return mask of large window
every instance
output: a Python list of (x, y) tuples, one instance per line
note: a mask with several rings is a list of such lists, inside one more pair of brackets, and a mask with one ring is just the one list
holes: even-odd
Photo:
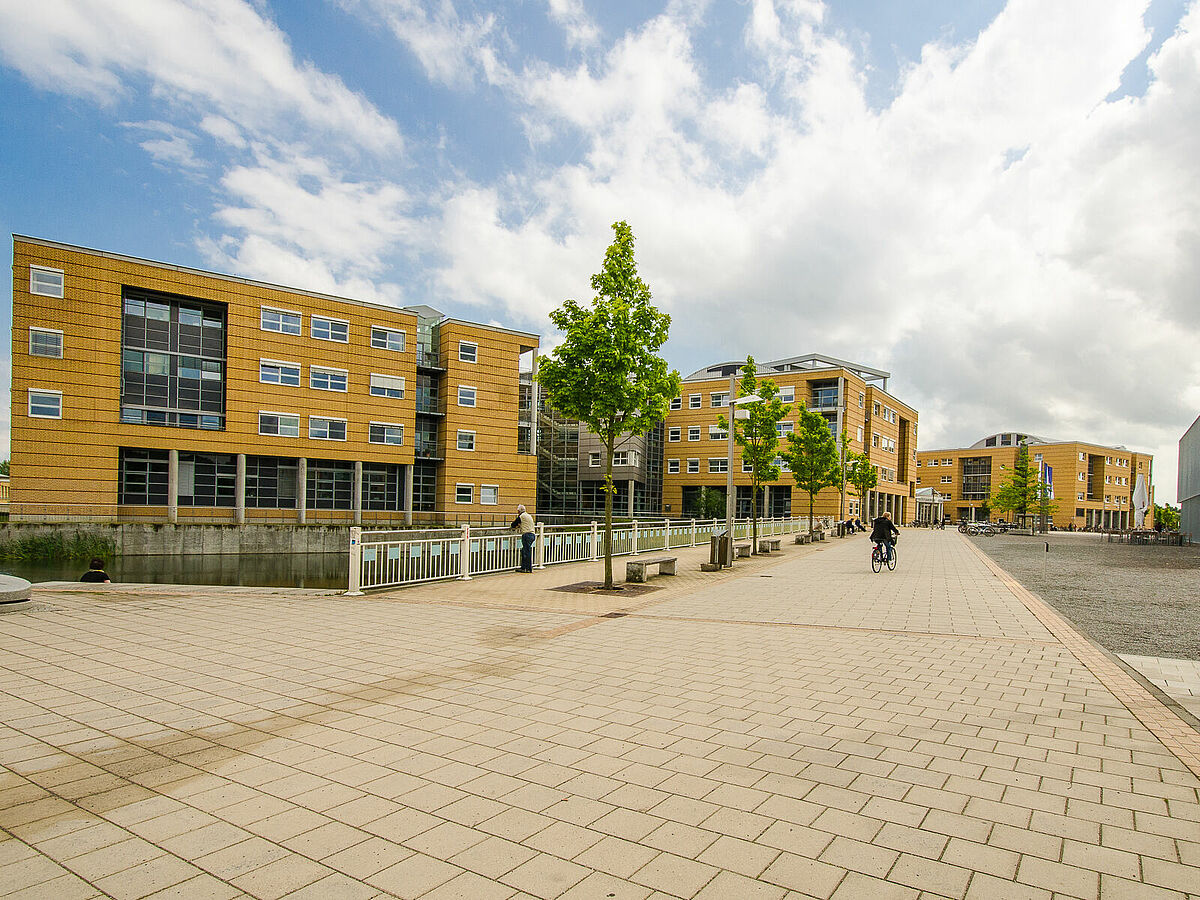
[(352, 508), (354, 471), (353, 462), (318, 460), (309, 460), (307, 476), (307, 507), (313, 509), (331, 509), (346, 510)]
[(403, 399), (405, 390), (405, 379), (401, 377), (372, 373), (370, 377), (370, 395), (395, 399)]
[(64, 295), (64, 274), (62, 270), (36, 266), (30, 266), (30, 283), (29, 290), (30, 294), (62, 299)]
[(296, 363), (260, 359), (260, 372), (259, 377), (260, 383), (285, 385), (290, 386), (299, 386), (301, 377), (301, 366)]
[(28, 389), (28, 413), (29, 417), (61, 419), (62, 415), (62, 392), (57, 390), (39, 389)]
[(166, 506), (168, 502), (169, 464), (169, 451), (128, 448), (119, 448), (119, 461), (118, 503), (124, 505), (155, 505)]
[(314, 389), (338, 392), (346, 392), (348, 387), (348, 372), (344, 370), (314, 366), (310, 366), (310, 387)]
[(207, 454), (180, 452), (178, 463), (178, 504), (182, 506), (207, 507), (234, 507), (236, 498), (236, 457), (228, 454)]
[(246, 456), (246, 507), (251, 508), (296, 508), (298, 495), (297, 489), (298, 469), (297, 459), (257, 456)]
[(348, 334), (349, 322), (317, 316), (311, 316), (311, 334), (314, 339), (346, 343), (348, 342)]
[(309, 416), (308, 433), (310, 439), (345, 441), (347, 436), (347, 425), (346, 420), (315, 416)]
[(724, 473), (728, 472), (728, 460), (725, 458), (710, 458), (708, 461), (708, 471), (711, 473)]
[(29, 333), (29, 355), (51, 358), (63, 358), (63, 334), (61, 330), (31, 327)]
[(403, 424), (372, 422), (369, 425), (369, 442), (378, 444), (403, 445)]
[(265, 307), (260, 307), (260, 328), (265, 331), (269, 331), (291, 335), (300, 335), (302, 330), (302, 318), (301, 313)]
[(458, 357), (460, 361), (472, 363), (477, 362), (478, 354), (478, 346), (475, 342), (459, 341), (458, 348)]
[(377, 326), (373, 326), (371, 330), (371, 346), (375, 348), (398, 352), (404, 352), (406, 343), (404, 331)]
[(122, 346), (121, 421), (131, 423), (207, 429), (223, 429), (225, 416), (225, 306), (184, 297), (126, 288), (123, 303)]
[(364, 509), (396, 511), (403, 508), (403, 469), (400, 465), (364, 463), (362, 475), (362, 504)]
[(258, 434), (285, 437), (299, 437), (299, 424), (300, 418), (298, 414), (267, 412), (260, 411)]

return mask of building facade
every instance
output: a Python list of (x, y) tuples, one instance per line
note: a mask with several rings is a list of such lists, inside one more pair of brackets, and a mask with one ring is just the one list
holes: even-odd
[(1050, 487), (1054, 509), (1050, 520), (1057, 528), (1097, 528), (1123, 530), (1134, 526), (1133, 500), (1139, 477), (1143, 478), (1152, 503), (1144, 525), (1153, 528), (1152, 456), (1122, 448), (1084, 442), (1051, 440), (1019, 432), (1002, 432), (985, 437), (968, 448), (917, 451), (917, 483), (921, 488), (932, 487), (942, 494), (945, 513), (956, 521), (991, 519), (990, 500), (993, 490), (1003, 482), (1015, 463), (1021, 446), (1026, 448), (1042, 482)]
[[(779, 424), (781, 440), (796, 426), (795, 410), (800, 403), (826, 417), (835, 438), (847, 433), (846, 452), (865, 452), (878, 473), (878, 484), (862, 508), (852, 489), (828, 488), (818, 494), (813, 512), (820, 516), (868, 518), (888, 510), (898, 522), (914, 517), (917, 412), (886, 391), (890, 373), (826, 356), (809, 354), (759, 364), (757, 378), (773, 380), (792, 413)], [(683, 381), (681, 396), (673, 400), (664, 427), (663, 514), (672, 517), (700, 516), (703, 494), (726, 496), (728, 467), (733, 465), (737, 516), (749, 515), (751, 504), (751, 479), (735, 445), (733, 461), (728, 459), (728, 434), (717, 426), (718, 416), (726, 413), (732, 377), (739, 381), (744, 361), (718, 363), (689, 374)], [(808, 502), (785, 467), (780, 480), (765, 487), (758, 506), (766, 516), (808, 515)]]
[(1200, 533), (1200, 417), (1198, 417), (1180, 439), (1177, 486), (1178, 490), (1177, 495), (1180, 506), (1180, 531), (1193, 535), (1192, 540)]
[(517, 502), (533, 507), (536, 495), (536, 444), (531, 386), (520, 371), (533, 369), (538, 336), (449, 318), (428, 307), (399, 308), (341, 298), (37, 239), (13, 236), (12, 520), (72, 518), (130, 521), (377, 523), (503, 521)]

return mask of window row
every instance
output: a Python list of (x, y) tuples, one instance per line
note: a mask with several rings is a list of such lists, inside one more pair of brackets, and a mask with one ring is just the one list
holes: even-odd
[[(708, 472), (715, 474), (724, 474), (728, 472), (728, 460), (724, 458), (709, 458), (708, 463)], [(681, 459), (672, 458), (667, 460), (667, 474), (681, 474)], [(698, 474), (700, 470), (700, 459), (686, 459), (686, 474)], [(774, 465), (780, 468), (782, 472), (790, 472), (790, 468), (785, 460), (781, 457), (776, 457), (773, 461)], [(741, 468), (742, 473), (752, 473), (753, 467), (743, 460)]]
[[(620, 466), (635, 466), (639, 464), (639, 455), (637, 451), (631, 450), (619, 450), (613, 452), (612, 463), (613, 467)], [(602, 453), (598, 452), (591, 452), (589, 455), (589, 467), (600, 467), (602, 464)]]
[[(180, 506), (234, 507), (236, 502), (236, 455), (192, 453), (180, 451), (178, 459), (178, 478), (177, 501)], [(169, 451), (121, 448), (119, 456), (119, 503), (126, 505), (169, 505)], [(295, 509), (299, 494), (299, 468), (297, 459), (247, 455), (245, 476), (245, 504), (247, 508)], [(308, 459), (305, 489), (307, 509), (353, 509), (354, 462)], [(404, 467), (400, 465), (364, 462), (362, 466), (361, 501), (364, 510), (403, 510)]]
[[(303, 330), (303, 313), (265, 306), (260, 308), (260, 328), (265, 331), (301, 337)], [(310, 334), (315, 339), (349, 344), (350, 323), (346, 320), (314, 315), (310, 315)], [(401, 329), (378, 326), (370, 326), (370, 347), (402, 353), (406, 348), (406, 332)], [(478, 343), (464, 340), (458, 342), (458, 359), (463, 362), (474, 363), (478, 362)]]
[[(722, 408), (727, 407), (729, 400), (729, 392), (725, 391), (709, 392), (709, 407), (714, 408)], [(795, 398), (795, 390), (793, 386), (779, 388), (778, 400), (786, 404), (793, 403)], [(688, 409), (700, 409), (703, 405), (703, 393), (688, 394)], [(670, 410), (681, 410), (683, 406), (683, 397), (679, 396), (671, 399), (669, 406)]]
[[(259, 435), (300, 438), (300, 414), (260, 411), (258, 430)], [(347, 440), (347, 420), (320, 416), (308, 416), (308, 439), (342, 441)], [(377, 422), (370, 422), (368, 430), (368, 443), (403, 446), (404, 428), (402, 424)]]
[[(455, 502), (459, 504), (469, 504), (474, 503), (474, 493), (475, 485), (471, 483), (455, 483)], [(499, 501), (499, 487), (495, 485), (479, 485), (479, 504), (484, 505), (497, 505)]]
[[(302, 365), (297, 363), (265, 359), (260, 359), (259, 383), (287, 386), (300, 386), (302, 382)], [(309, 366), (309, 388), (337, 392), (347, 392), (349, 374), (347, 370), (314, 365)], [(373, 373), (370, 376), (369, 392), (373, 396), (403, 400), (405, 393), (405, 378)]]

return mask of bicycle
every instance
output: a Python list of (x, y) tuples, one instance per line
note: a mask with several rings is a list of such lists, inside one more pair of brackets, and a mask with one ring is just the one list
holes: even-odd
[(881, 545), (877, 543), (873, 546), (871, 558), (872, 572), (879, 573), (885, 564), (890, 571), (895, 569), (896, 561), (896, 550), (893, 544), (890, 550), (890, 554), (886, 552), (886, 545), (884, 545), (885, 550), (881, 553)]

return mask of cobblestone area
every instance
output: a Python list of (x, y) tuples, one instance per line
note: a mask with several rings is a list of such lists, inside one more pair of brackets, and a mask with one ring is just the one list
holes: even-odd
[(1107, 543), (1101, 535), (1052, 533), (1045, 536), (1026, 537), (1018, 536), (975, 537), (968, 539), (1031, 590), (1060, 611), (1096, 642), (1118, 654), (1200, 660), (1200, 546), (1177, 547)]
[(0, 897), (12, 898), (182, 898), (488, 900), (770, 900), (1147, 898), (1177, 900), (1200, 895), (1200, 736), (957, 533), (906, 533), (896, 572), (871, 573), (866, 540), (850, 539), (790, 550), (707, 578), (697, 571), (702, 551), (681, 552), (680, 575), (631, 602), (551, 589), (595, 577), (595, 565), (478, 579), (354, 599), (319, 592), (66, 586), (39, 591), (40, 609), (0, 618)]

